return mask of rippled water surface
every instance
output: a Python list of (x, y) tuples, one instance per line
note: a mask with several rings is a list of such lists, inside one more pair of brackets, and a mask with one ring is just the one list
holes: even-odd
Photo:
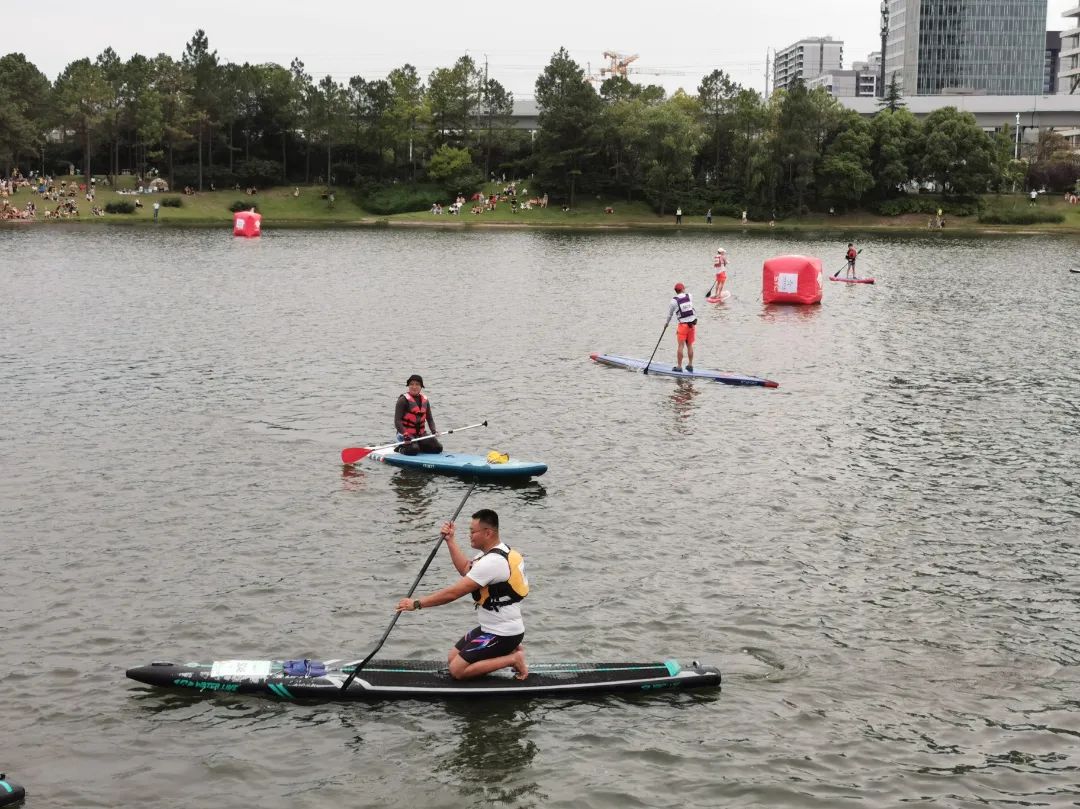
[[(1080, 802), (1080, 486), (1080, 338), (1080, 275), (1070, 274), (1076, 242), (1046, 238), (872, 239), (861, 243), (860, 273), (877, 276), (876, 286), (826, 285), (821, 307), (767, 308), (760, 303), (761, 260), (788, 251), (822, 256), (827, 272), (842, 266), (846, 233), (826, 241), (722, 236), (732, 262), (727, 306), (704, 305), (717, 237), (700, 234), (397, 231), (269, 232), (259, 241), (234, 240), (224, 232), (79, 229), (0, 230), (0, 650), (0, 767), (30, 791), (29, 807), (257, 806), (576, 807), (775, 806), (1064, 806)], [(490, 703), (310, 705), (156, 692), (124, 679), (124, 668), (158, 659), (349, 656), (371, 648), (467, 485), (370, 464), (343, 472), (341, 447), (391, 438), (393, 402), (410, 372), (423, 373), (440, 429), (489, 419), (491, 427), (448, 437), (448, 448), (547, 461), (551, 472), (526, 487), (480, 486), (468, 504), (500, 511), (505, 539), (525, 552), (534, 589), (525, 606), (530, 660), (700, 659), (723, 669), (723, 691), (651, 697)], [(659, 337), (673, 282), (685, 281), (701, 308), (697, 365), (771, 377), (780, 389), (740, 388), (643, 376), (590, 363), (593, 350), (647, 357)], [(472, 619), (463, 603), (403, 617), (383, 655), (440, 658)], [(456, 577), (441, 555), (421, 585), (430, 592)], [(657, 357), (675, 359), (670, 330)]]

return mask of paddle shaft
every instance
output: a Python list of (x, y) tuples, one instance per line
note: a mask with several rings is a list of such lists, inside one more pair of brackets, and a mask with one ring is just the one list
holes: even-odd
[(379, 447), (365, 448), (347, 448), (341, 451), (342, 463), (349, 464), (358, 462), (374, 451), (389, 449), (411, 443), (423, 441), (431, 438), (444, 436), (460, 431), (488, 425), (487, 419), (483, 422), (428, 435), (422, 436)]
[[(835, 272), (832, 277), (838, 277), (840, 273), (848, 266), (848, 260), (846, 260), (845, 265)], [(857, 250), (856, 257), (863, 252), (861, 248)]]
[[(391, 621), (374, 648), (353, 669), (346, 679), (341, 688), (342, 692), (346, 691), (357, 674), (374, 656), (382, 647), (395, 625), (401, 613), (396, 611)], [(419, 584), (426, 571), (434, 559), (444, 541), (444, 537), (440, 534), (424, 564), (408, 591), (405, 597), (408, 598), (412, 596)], [(475, 481), (469, 487), (449, 522), (455, 522), (476, 485)]]
[(657, 351), (672, 317), (673, 312), (669, 312), (669, 314), (657, 343), (653, 351), (645, 365), (643, 373), (648, 376), (648, 369), (654, 356)]

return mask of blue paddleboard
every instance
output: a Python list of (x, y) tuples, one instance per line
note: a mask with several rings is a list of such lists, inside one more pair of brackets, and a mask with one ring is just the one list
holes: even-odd
[[(648, 366), (648, 374), (653, 375), (713, 381), (731, 385), (758, 386), (773, 388), (779, 387), (777, 382), (763, 378), (707, 369), (697, 368), (693, 371), (673, 371), (672, 366), (652, 361)], [(643, 371), (646, 365), (646, 360), (613, 355), (595, 353), (590, 355), (593, 360), (602, 364), (639, 371)]]
[(452, 453), (426, 453), (414, 455), (407, 455), (387, 449), (372, 451), (368, 457), (389, 465), (405, 468), (416, 469), (441, 474), (490, 479), (500, 479), (525, 478), (543, 475), (549, 469), (545, 463), (511, 459), (504, 463), (489, 463), (486, 456)]

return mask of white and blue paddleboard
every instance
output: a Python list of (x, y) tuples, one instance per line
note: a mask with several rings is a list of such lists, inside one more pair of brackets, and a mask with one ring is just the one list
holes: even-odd
[[(671, 366), (656, 362), (648, 363), (648, 374), (653, 375), (692, 379), (699, 379), (732, 385), (755, 386), (774, 388), (780, 387), (778, 383), (764, 378), (700, 368), (696, 368), (692, 371), (674, 371)], [(614, 355), (594, 353), (590, 357), (598, 363), (643, 372), (647, 364), (645, 360)]]
[(372, 451), (367, 457), (389, 465), (441, 474), (490, 479), (520, 479), (543, 475), (548, 469), (547, 464), (533, 461), (510, 459), (503, 463), (490, 463), (486, 456), (452, 453), (423, 453), (411, 455), (395, 452), (392, 448)]

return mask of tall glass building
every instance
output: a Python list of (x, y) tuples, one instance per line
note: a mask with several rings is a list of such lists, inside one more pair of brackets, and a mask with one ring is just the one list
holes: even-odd
[(1034, 95), (1042, 93), (1046, 35), (1047, 0), (887, 0), (890, 17), (886, 51), (886, 83), (895, 74), (906, 95), (931, 95), (955, 93), (975, 93), (991, 95)]

